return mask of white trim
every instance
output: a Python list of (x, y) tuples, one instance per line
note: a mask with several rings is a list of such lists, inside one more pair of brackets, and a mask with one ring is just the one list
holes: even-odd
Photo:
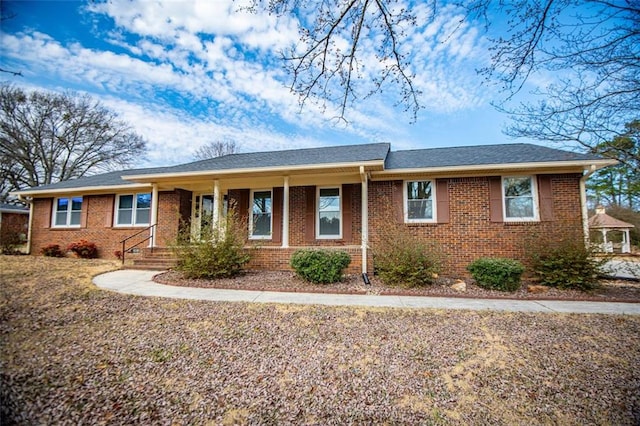
[[(151, 211), (153, 204), (153, 199), (150, 200), (151, 204), (149, 210), (149, 223), (137, 223), (137, 199), (138, 195), (145, 194), (149, 194), (152, 199), (152, 192), (140, 192), (138, 193), (116, 194), (116, 200), (115, 198), (114, 208), (113, 227), (118, 228), (143, 227), (147, 227), (151, 225)], [(119, 202), (122, 196), (132, 196), (132, 208), (131, 223), (125, 224), (118, 224)]]
[(100, 186), (96, 186), (78, 187), (42, 190), (28, 190), (12, 192), (9, 194), (13, 194), (25, 197), (26, 196), (30, 196), (34, 197), (39, 195), (44, 196), (50, 196), (53, 194), (59, 194), (63, 195), (72, 194), (78, 194), (89, 195), (96, 193), (113, 194), (114, 192), (125, 191), (125, 195), (127, 195), (127, 191), (138, 190), (150, 190), (153, 186), (149, 183), (135, 183), (131, 184), (116, 185)]
[[(502, 206), (503, 218), (504, 222), (540, 222), (539, 202), (537, 180), (537, 175), (510, 175), (508, 176), (502, 176), (501, 179)], [(529, 178), (531, 182), (531, 186), (533, 209), (533, 217), (507, 217), (506, 204), (506, 197), (504, 183), (505, 179), (509, 179), (511, 178)]]
[[(405, 223), (437, 223), (437, 216), (436, 187), (436, 183), (435, 179), (413, 179), (409, 180), (403, 180), (403, 208), (404, 210), (403, 215)], [(409, 219), (408, 215), (409, 211), (408, 204), (408, 199), (407, 184), (411, 182), (430, 182), (431, 188), (432, 216), (432, 218), (420, 219)]]
[[(384, 166), (385, 159), (375, 160), (353, 162), (309, 164), (301, 165), (291, 165), (272, 167), (264, 167), (244, 168), (202, 171), (197, 171), (170, 173), (164, 173), (122, 176), (121, 179), (129, 181), (141, 181), (141, 182), (165, 178), (184, 177), (193, 177), (197, 176), (206, 177), (233, 174), (245, 174), (271, 172), (281, 172), (285, 173), (295, 171), (333, 169), (337, 168), (341, 169), (346, 168), (353, 167), (355, 174), (360, 166), (370, 167), (377, 166)], [(277, 150), (273, 153), (277, 154)]]
[(367, 268), (368, 266), (367, 261), (368, 227), (369, 229), (368, 220), (368, 177), (363, 167), (360, 168), (361, 180), (361, 250), (362, 256), (361, 269), (362, 273), (367, 273)]
[(283, 194), (282, 223), (282, 248), (289, 248), (289, 215), (290, 217), (289, 208), (290, 189), (289, 184), (289, 177), (285, 175), (284, 179)]
[[(64, 197), (58, 197), (54, 198), (52, 213), (51, 222), (51, 228), (80, 228), (82, 221), (82, 212), (84, 201), (84, 196), (66, 196)], [(58, 211), (58, 201), (62, 199), (68, 199), (68, 209), (66, 212), (66, 217), (65, 224), (59, 225), (56, 222), (56, 218)], [(72, 212), (72, 206), (74, 198), (81, 198), (80, 221), (78, 224), (70, 224)]]
[[(316, 186), (316, 198), (315, 219), (316, 239), (329, 240), (339, 240), (343, 238), (343, 203), (342, 199), (343, 195), (342, 189), (342, 185), (335, 186)], [(339, 207), (339, 235), (320, 235), (320, 189), (338, 189)]]
[[(249, 227), (249, 240), (271, 240), (273, 237), (273, 211), (274, 207), (273, 202), (273, 187), (268, 189), (252, 189), (250, 192)], [(270, 203), (271, 211), (269, 212), (270, 224), (270, 229), (269, 235), (253, 235), (253, 217), (254, 195), (257, 192), (269, 192), (270, 196)]]

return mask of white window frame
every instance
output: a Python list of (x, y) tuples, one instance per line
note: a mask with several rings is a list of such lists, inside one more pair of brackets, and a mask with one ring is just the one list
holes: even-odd
[[(404, 221), (406, 223), (437, 223), (437, 213), (436, 190), (436, 183), (435, 179), (412, 179), (403, 181), (403, 187)], [(432, 219), (410, 219), (409, 216), (408, 195), (407, 184), (413, 182), (430, 182), (432, 191), (432, 195), (431, 199), (432, 203)]]
[[(501, 183), (503, 218), (504, 222), (539, 222), (539, 210), (538, 195), (537, 180), (535, 175), (510, 175), (508, 176), (502, 176)], [(508, 217), (507, 213), (505, 185), (505, 180), (515, 178), (529, 178), (531, 182), (531, 186), (533, 210), (533, 217)]]
[[(316, 206), (315, 210), (316, 234), (316, 239), (334, 240), (338, 240), (343, 238), (343, 198), (343, 193), (341, 185), (336, 186), (318, 186), (316, 189)], [(335, 235), (320, 235), (320, 193), (322, 189), (338, 189), (339, 207), (339, 234)]]
[[(250, 198), (249, 221), (249, 240), (268, 240), (272, 239), (273, 233), (273, 212), (274, 208), (273, 199), (273, 188), (269, 188), (265, 189), (255, 189), (250, 191)], [(256, 192), (269, 192), (271, 201), (270, 222), (270, 231), (269, 235), (254, 235), (253, 232), (254, 231), (253, 224), (253, 216), (254, 196)]]
[[(85, 199), (81, 196), (67, 196), (65, 197), (58, 197), (54, 199), (54, 203), (51, 222), (53, 228), (80, 228), (82, 220), (82, 207)], [(58, 201), (62, 199), (68, 200), (68, 209), (66, 212), (66, 219), (64, 224), (57, 224), (56, 222), (58, 210)], [(71, 224), (73, 198), (81, 198), (80, 221), (78, 224)]]
[[(149, 194), (151, 197), (153, 196), (151, 192), (140, 192), (138, 193), (117, 194), (115, 202), (114, 211), (114, 217), (113, 219), (114, 227), (146, 227), (150, 226), (151, 216), (151, 210), (153, 207), (153, 199), (151, 198), (150, 202), (149, 215), (149, 223), (137, 223), (137, 199), (139, 195), (144, 194)], [(118, 216), (119, 210), (120, 198), (127, 196), (132, 196), (132, 208), (131, 223), (123, 224), (118, 224)]]

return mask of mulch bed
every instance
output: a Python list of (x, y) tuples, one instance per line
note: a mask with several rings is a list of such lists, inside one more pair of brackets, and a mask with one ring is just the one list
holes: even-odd
[(156, 275), (153, 280), (162, 284), (188, 287), (268, 291), (350, 294), (401, 295), (440, 297), (450, 297), (531, 300), (559, 300), (625, 302), (640, 303), (640, 282), (626, 280), (602, 280), (599, 288), (589, 292), (549, 288), (543, 293), (532, 293), (528, 291), (528, 286), (536, 284), (525, 281), (519, 290), (509, 293), (484, 289), (478, 286), (471, 280), (466, 280), (466, 291), (462, 292), (454, 290), (450, 287), (456, 280), (444, 277), (438, 278), (433, 285), (420, 288), (405, 288), (385, 286), (377, 277), (370, 277), (371, 285), (365, 285), (359, 275), (348, 275), (342, 282), (331, 284), (314, 284), (306, 282), (298, 277), (293, 272), (283, 271), (262, 271), (250, 270), (235, 278), (210, 280), (204, 279), (186, 279), (180, 271), (170, 271)]

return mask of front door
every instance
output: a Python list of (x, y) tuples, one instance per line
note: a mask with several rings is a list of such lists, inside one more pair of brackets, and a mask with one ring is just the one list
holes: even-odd
[(200, 239), (204, 230), (205, 234), (211, 227), (213, 220), (213, 216), (214, 198), (212, 194), (196, 194), (193, 200), (192, 211), (192, 237), (195, 239)]

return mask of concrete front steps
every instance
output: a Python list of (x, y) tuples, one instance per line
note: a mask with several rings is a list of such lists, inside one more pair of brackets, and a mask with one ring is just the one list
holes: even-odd
[(133, 259), (133, 263), (125, 266), (124, 269), (145, 270), (154, 270), (161, 271), (171, 269), (175, 267), (177, 263), (177, 261), (171, 249), (166, 247), (155, 247), (152, 252), (150, 248), (143, 249), (140, 257)]

